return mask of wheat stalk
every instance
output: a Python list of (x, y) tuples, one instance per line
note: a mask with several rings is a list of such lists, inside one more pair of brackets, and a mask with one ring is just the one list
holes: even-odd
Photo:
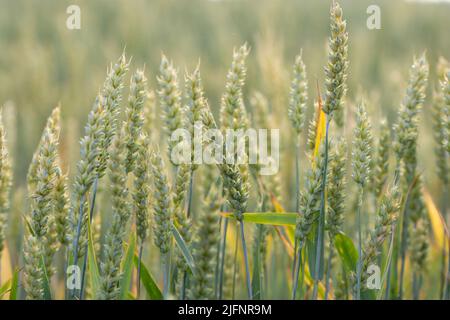
[(11, 161), (6, 143), (6, 135), (2, 117), (1, 112), (2, 111), (0, 108), (0, 259), (1, 259), (4, 246), (5, 238), (5, 232), (7, 220), (7, 215), (10, 208), (10, 196), (12, 184), (12, 177), (13, 175)]
[(111, 192), (112, 210), (112, 224), (107, 234), (103, 250), (103, 259), (100, 264), (101, 276), (101, 282), (99, 292), (95, 293), (96, 297), (103, 300), (113, 300), (118, 298), (120, 291), (119, 285), (121, 278), (120, 264), (123, 256), (123, 240), (130, 215), (131, 214), (128, 199), (128, 189), (126, 186), (127, 175), (126, 170), (126, 151), (123, 139), (123, 133), (119, 133), (113, 141), (113, 148), (110, 154), (109, 169), (109, 175)]

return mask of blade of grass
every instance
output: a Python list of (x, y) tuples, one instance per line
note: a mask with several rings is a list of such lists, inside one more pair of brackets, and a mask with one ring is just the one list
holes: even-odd
[(91, 227), (91, 223), (90, 219), (87, 219), (88, 229), (88, 251), (87, 249), (88, 260), (87, 267), (89, 271), (90, 283), (91, 283), (94, 296), (99, 292), (101, 280), (100, 274), (95, 254), (94, 243), (92, 237)]
[(11, 288), (11, 283), (12, 279), (7, 280), (5, 283), (4, 283), (2, 287), (0, 287), (0, 299), (2, 299), (5, 294), (9, 292), (10, 292)]
[(129, 290), (132, 276), (133, 266), (133, 258), (135, 254), (136, 246), (136, 233), (132, 232), (129, 238), (128, 247), (125, 255), (122, 261), (122, 276), (120, 286), (120, 299), (123, 300), (127, 299), (127, 297)]
[[(248, 212), (243, 214), (243, 222), (247, 222), (259, 224), (263, 224), (277, 226), (296, 226), (296, 219), (297, 213), (289, 212), (282, 213), (274, 212)], [(227, 218), (234, 219), (234, 215), (231, 213), (221, 213), (222, 216)]]
[[(143, 285), (150, 299), (155, 300), (162, 300), (163, 296), (152, 275), (150, 272), (141, 261), (140, 264), (140, 270), (141, 268), (140, 277)], [(136, 267), (139, 266), (139, 257), (136, 255), (134, 255), (133, 261)]]
[(19, 271), (17, 268), (14, 272), (11, 283), (11, 286), (9, 300), (17, 300), (18, 289), (19, 281)]
[(178, 230), (172, 222), (172, 233), (177, 244), (180, 250), (181, 251), (186, 263), (194, 275), (196, 274), (196, 270), (194, 260), (192, 255), (186, 243), (181, 235)]

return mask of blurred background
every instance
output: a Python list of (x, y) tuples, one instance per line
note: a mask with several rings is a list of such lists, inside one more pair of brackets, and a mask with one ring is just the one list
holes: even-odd
[[(179, 67), (181, 80), (185, 70), (192, 70), (200, 59), (203, 78), (210, 104), (217, 110), (233, 48), (247, 41), (252, 49), (249, 59), (247, 92), (258, 90), (264, 92), (276, 112), (276, 118), (287, 122), (286, 104), (291, 66), (295, 56), (302, 48), (310, 82), (310, 102), (317, 95), (316, 80), (322, 83), (326, 58), (326, 43), (329, 33), (329, 8), (331, 1), (267, 0), (195, 0), (185, 1), (163, 0), (98, 0), (94, 1), (58, 0), (0, 0), (0, 104), (6, 104), (6, 111), (15, 123), (8, 122), (10, 139), (15, 139), (14, 147), (16, 182), (23, 185), (28, 165), (50, 111), (57, 103), (61, 102), (64, 124), (63, 139), (77, 141), (95, 97), (104, 79), (107, 66), (118, 57), (125, 47), (128, 55), (133, 57), (132, 69), (145, 65), (151, 88), (155, 89), (157, 72), (162, 51)], [(341, 0), (349, 31), (349, 56), (350, 60), (348, 105), (364, 96), (368, 103), (375, 122), (382, 112), (392, 122), (404, 93), (409, 68), (414, 54), (419, 54), (425, 50), (431, 66), (430, 94), (436, 84), (435, 67), (439, 56), (450, 57), (450, 3), (424, 2)], [(426, 142), (431, 139), (430, 113), (424, 110), (421, 147), (430, 152), (423, 152), (432, 163), (432, 144)], [(81, 30), (69, 30), (66, 26), (67, 6), (77, 4), (81, 10)], [(377, 4), (381, 10), (381, 30), (369, 30), (366, 26), (367, 6)], [(78, 143), (66, 141), (66, 162), (73, 162), (78, 152)]]
[[(61, 151), (66, 170), (73, 174), (79, 154), (79, 140), (90, 109), (105, 77), (107, 67), (125, 50), (128, 57), (132, 56), (132, 70), (144, 65), (151, 89), (156, 90), (156, 78), (162, 53), (166, 54), (178, 68), (182, 81), (186, 70), (192, 70), (200, 59), (203, 80), (210, 105), (217, 114), (233, 49), (247, 41), (252, 49), (248, 61), (248, 80), (245, 87), (245, 101), (248, 107), (251, 94), (259, 90), (268, 98), (273, 127), (282, 129), (281, 160), (284, 205), (289, 211), (295, 199), (293, 193), (294, 158), (292, 134), (287, 116), (287, 110), (291, 71), (295, 56), (302, 50), (309, 78), (309, 102), (308, 121), (312, 114), (317, 93), (316, 81), (323, 93), (324, 66), (327, 60), (327, 41), (329, 34), (329, 11), (331, 0), (189, 0), (84, 0), (13, 0), (0, 0), (0, 100), (15, 172), (14, 203), (19, 203), (18, 215), (10, 221), (10, 238), (14, 246), (19, 247), (18, 238), (11, 235), (21, 233), (21, 214), (27, 212), (25, 186), (26, 173), (47, 118), (54, 107), (61, 102), (63, 121)], [(364, 99), (369, 109), (373, 128), (377, 131), (380, 118), (386, 117), (391, 127), (397, 116), (397, 110), (404, 95), (410, 67), (414, 56), (425, 51), (430, 64), (430, 81), (420, 125), (419, 156), (419, 170), (424, 172), (425, 186), (440, 204), (442, 200), (441, 186), (436, 175), (431, 107), (432, 93), (437, 86), (436, 67), (440, 56), (450, 60), (450, 5), (449, 1), (340, 0), (349, 30), (349, 87), (345, 107), (345, 131), (350, 136), (353, 125), (355, 104)], [(365, 24), (369, 15), (366, 11), (369, 5), (378, 5), (381, 10), (381, 30), (369, 30)], [(66, 26), (69, 5), (78, 5), (81, 10), (81, 30), (69, 30)], [(285, 286), (280, 286), (280, 292), (273, 292), (274, 297), (283, 297)]]

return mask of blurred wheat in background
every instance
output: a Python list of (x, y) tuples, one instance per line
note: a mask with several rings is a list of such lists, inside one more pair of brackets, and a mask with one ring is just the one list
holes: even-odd
[[(0, 299), (450, 299), (449, 231), (450, 77), (449, 4), (444, 1), (302, 1), (236, 0), (148, 1), (140, 0), (52, 1), (0, 0), (0, 186)], [(276, 175), (263, 175), (259, 164), (178, 164), (170, 155), (177, 143), (169, 138), (178, 129), (186, 129), (192, 141), (200, 123), (202, 129), (280, 129), (280, 166)], [(66, 8), (75, 4), (81, 8), (81, 29), (72, 31), (66, 27)], [(369, 30), (366, 26), (368, 5), (378, 5), (381, 10), (381, 29)], [(221, 149), (225, 146), (209, 138), (202, 146), (213, 143)]]

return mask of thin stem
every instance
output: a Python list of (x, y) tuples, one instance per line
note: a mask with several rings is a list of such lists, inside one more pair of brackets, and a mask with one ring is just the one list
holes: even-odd
[(447, 286), (448, 272), (446, 268), (447, 253), (446, 252), (446, 245), (447, 243), (445, 233), (446, 235), (447, 215), (447, 211), (448, 191), (448, 187), (444, 184), (443, 196), (444, 199), (442, 205), (441, 210), (443, 217), (443, 235), (444, 233), (442, 248), (442, 262), (441, 269), (442, 267), (441, 276), (441, 280), (440, 293), (439, 297), (442, 297), (442, 299), (445, 299), (447, 291)]
[(293, 279), (292, 300), (295, 300), (296, 298), (298, 286), (299, 275), (300, 271), (301, 257), (302, 246), (298, 245), (298, 241), (296, 239), (295, 243), (295, 247), (294, 256), (295, 256), (294, 261), (294, 266), (293, 275), (294, 273)]
[(324, 167), (322, 175), (322, 179), (321, 202), (320, 209), (319, 222), (317, 234), (317, 241), (315, 262), (313, 294), (313, 300), (317, 300), (318, 291), (318, 287), (320, 267), (322, 255), (323, 243), (324, 230), (325, 218), (325, 193), (327, 178), (328, 154), (328, 142), (329, 128), (331, 117), (327, 117), (326, 127), (325, 142), (325, 156)]
[[(77, 226), (76, 235), (74, 239), (73, 247), (74, 247), (73, 254), (74, 262), (73, 260), (73, 265), (78, 265), (78, 254), (79, 242), (83, 217), (83, 209), (85, 201), (85, 194), (83, 194), (80, 200), (80, 204), (78, 221)], [(72, 299), (76, 299), (77, 297), (77, 289), (75, 288), (71, 290), (71, 294), (70, 295)]]
[[(221, 249), (220, 244), (220, 240), (217, 245), (216, 255), (215, 274), (215, 283), (214, 290), (216, 299), (218, 298), (219, 288), (219, 276), (220, 256)], [(222, 227), (223, 217), (220, 217), (219, 220), (219, 231), (221, 231)]]
[(330, 247), (327, 265), (327, 269), (325, 281), (325, 295), (324, 299), (327, 300), (328, 298), (329, 291), (330, 287), (330, 280), (332, 265), (332, 260), (334, 251), (333, 248), (333, 242), (330, 238)]
[(298, 134), (296, 145), (296, 190), (295, 188), (296, 196), (295, 194), (296, 200), (296, 212), (299, 213), (300, 209), (300, 201), (299, 197), (300, 191), (300, 137)]
[(233, 274), (232, 291), (232, 298), (234, 301), (235, 297), (235, 288), (237, 272), (237, 259), (238, 245), (239, 239), (238, 234), (239, 232), (238, 225), (236, 225), (236, 241), (235, 245), (233, 262), (234, 266)]
[(389, 299), (390, 289), (391, 278), (392, 260), (392, 253), (394, 246), (395, 240), (396, 225), (393, 225), (392, 228), (390, 240), (388, 258), (389, 256), (387, 267), (386, 286), (385, 295), (384, 299), (387, 300)]
[(218, 299), (221, 300), (223, 296), (223, 292), (224, 274), (224, 269), (226, 254), (226, 243), (228, 228), (228, 219), (224, 219), (224, 228), (221, 241), (221, 258), (220, 263), (219, 284), (219, 290)]
[(170, 267), (171, 269), (170, 262), (170, 252), (166, 252), (168, 253), (163, 254), (162, 260), (163, 266), (163, 295), (165, 301), (169, 298), (170, 284)]
[(138, 260), (137, 277), (136, 283), (137, 291), (136, 300), (139, 300), (140, 296), (141, 277), (141, 264), (143, 251), (144, 245), (144, 241), (141, 241), (139, 252)]
[[(295, 192), (296, 192), (295, 196), (296, 200), (296, 210), (297, 214), (300, 214), (300, 196), (299, 198), (300, 190), (300, 137), (298, 134), (296, 145), (296, 153), (295, 151), (296, 157), (296, 187)], [(293, 287), (292, 294), (292, 298), (294, 301), (296, 297), (296, 293), (298, 285), (299, 270), (300, 263), (298, 260), (299, 253), (297, 253), (298, 249), (298, 241), (296, 237), (294, 248), (294, 256), (292, 270), (292, 283)]]
[(357, 272), (357, 279), (356, 296), (356, 300), (360, 300), (361, 298), (361, 283), (362, 261), (362, 236), (361, 215), (361, 210), (363, 202), (364, 186), (360, 185), (358, 196), (357, 218), (358, 230), (358, 251)]
[(188, 219), (191, 215), (191, 212), (193, 196), (193, 178), (194, 172), (192, 169), (190, 173), (189, 188), (188, 198), (187, 207), (187, 215)]
[(407, 233), (408, 213), (407, 207), (405, 207), (402, 224), (401, 239), (401, 243), (400, 247), (401, 251), (401, 262), (399, 280), (399, 299), (402, 299), (403, 295), (404, 277), (405, 265), (406, 257), (408, 232)]
[[(188, 200), (187, 205), (186, 214), (188, 218), (191, 216), (191, 211), (193, 195), (193, 180), (194, 170), (191, 170), (190, 173), (189, 183)], [(183, 271), (183, 276), (181, 290), (181, 298), (183, 301), (186, 297), (186, 284), (188, 280), (188, 276), (187, 271)]]
[(252, 288), (251, 284), (250, 271), (248, 255), (245, 239), (244, 226), (244, 225), (243, 221), (240, 221), (241, 236), (241, 240), (244, 257), (245, 264), (246, 278), (247, 284), (248, 298), (252, 300), (253, 298)]
[[(89, 213), (89, 217), (91, 223), (93, 218), (94, 212), (95, 204), (98, 186), (98, 177), (97, 177), (94, 182), (93, 188), (93, 192), (90, 209)], [(83, 265), (82, 270), (82, 274), (80, 292), (80, 298), (82, 301), (84, 294), (85, 281), (85, 277), (87, 266), (87, 254), (85, 254), (84, 257)], [(86, 243), (85, 248), (85, 252), (87, 252), (87, 248), (88, 246)]]
[(300, 291), (300, 299), (304, 300), (306, 295), (306, 290), (304, 290), (305, 274), (306, 255), (307, 254), (302, 254), (302, 252), (301, 250), (298, 258), (299, 258), (301, 265), (300, 272), (301, 270), (300, 279), (300, 283), (299, 287)]
[(296, 292), (297, 289), (295, 285), (295, 284), (296, 279), (298, 283), (298, 273), (296, 272), (297, 266), (297, 259), (298, 253), (297, 255), (298, 247), (298, 242), (297, 238), (295, 238), (294, 251), (294, 257), (293, 262), (291, 275), (292, 279), (292, 299), (295, 300)]

